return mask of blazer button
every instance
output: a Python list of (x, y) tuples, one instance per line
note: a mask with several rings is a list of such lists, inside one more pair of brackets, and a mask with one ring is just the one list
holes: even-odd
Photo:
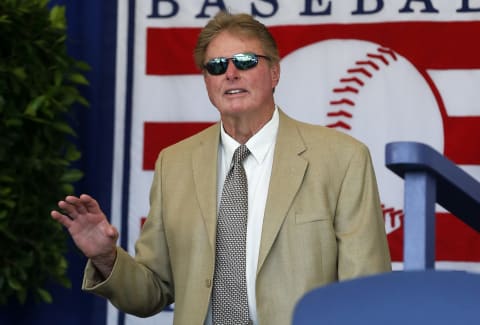
[(210, 279), (206, 279), (205, 282), (206, 287), (209, 288), (212, 286), (212, 280)]

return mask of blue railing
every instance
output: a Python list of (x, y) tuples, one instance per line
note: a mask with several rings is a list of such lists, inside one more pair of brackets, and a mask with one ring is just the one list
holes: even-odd
[(388, 168), (405, 180), (404, 197), (404, 270), (417, 270), (434, 269), (435, 257), (435, 204), (437, 203), (480, 233), (480, 183), (444, 156), (426, 144), (415, 142), (394, 142), (386, 144), (385, 161)]

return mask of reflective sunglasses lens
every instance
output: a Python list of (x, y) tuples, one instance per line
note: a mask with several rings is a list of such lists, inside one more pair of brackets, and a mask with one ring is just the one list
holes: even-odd
[(214, 58), (206, 63), (205, 65), (205, 69), (212, 75), (220, 75), (226, 72), (228, 64), (228, 59), (226, 58)]
[(254, 67), (258, 64), (258, 55), (251, 53), (241, 53), (233, 56), (231, 59), (223, 57), (214, 58), (207, 62), (204, 67), (211, 75), (220, 75), (225, 73), (227, 69), (228, 65), (228, 61), (231, 60), (237, 69), (242, 70), (246, 70), (250, 69)]
[(254, 67), (258, 64), (258, 58), (255, 54), (251, 53), (243, 53), (241, 54), (237, 54), (233, 56), (232, 60), (236, 68), (240, 70), (246, 70), (250, 69)]

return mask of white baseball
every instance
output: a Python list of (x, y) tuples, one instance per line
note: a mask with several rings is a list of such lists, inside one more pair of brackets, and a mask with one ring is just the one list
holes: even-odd
[[(442, 118), (435, 98), (428, 84), (420, 72), (405, 58), (392, 50), (371, 42), (356, 40), (327, 40), (303, 47), (283, 58), (281, 64), (281, 80), (276, 91), (276, 102), (287, 114), (302, 121), (329, 126), (349, 134), (367, 144), (371, 152), (380, 192), (382, 202), (386, 208), (392, 208), (396, 211), (403, 209), (403, 180), (398, 177), (385, 167), (385, 144), (394, 141), (416, 141), (426, 143), (443, 154), (444, 138)], [(398, 225), (386, 231), (392, 231), (398, 228)]]

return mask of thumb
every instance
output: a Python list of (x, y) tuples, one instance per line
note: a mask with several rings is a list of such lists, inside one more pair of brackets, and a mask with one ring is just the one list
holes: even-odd
[(106, 230), (106, 235), (112, 239), (117, 240), (119, 236), (119, 233), (116, 227), (110, 225)]

